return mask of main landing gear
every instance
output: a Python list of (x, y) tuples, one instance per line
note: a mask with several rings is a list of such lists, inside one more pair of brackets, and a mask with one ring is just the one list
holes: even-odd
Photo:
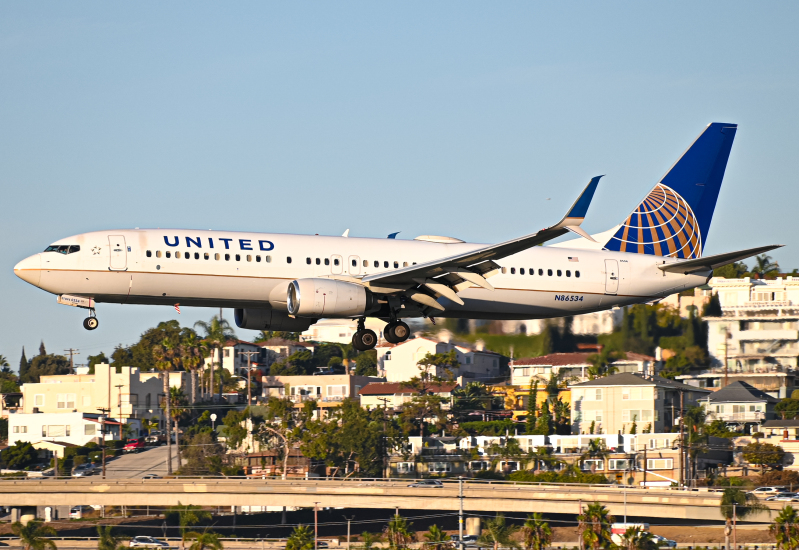
[(83, 320), (83, 325), (86, 330), (95, 330), (99, 325), (99, 321), (96, 316), (93, 308), (90, 312), (90, 316)]
[(409, 338), (410, 334), (410, 329), (407, 324), (400, 320), (395, 320), (388, 323), (383, 330), (383, 334), (386, 341), (392, 344), (397, 344), (403, 342)]
[(373, 349), (376, 346), (378, 338), (374, 331), (365, 328), (365, 319), (363, 318), (358, 319), (357, 330), (353, 336), (352, 340), (352, 344), (355, 349), (359, 351), (365, 351)]

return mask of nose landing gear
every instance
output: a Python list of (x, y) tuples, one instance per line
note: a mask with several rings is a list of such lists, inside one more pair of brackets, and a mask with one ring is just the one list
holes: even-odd
[(83, 325), (86, 330), (95, 330), (99, 325), (99, 321), (95, 315), (94, 309), (92, 309), (89, 317), (83, 320)]

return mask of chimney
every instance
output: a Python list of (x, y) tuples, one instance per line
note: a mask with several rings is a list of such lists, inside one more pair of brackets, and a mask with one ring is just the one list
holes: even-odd
[(485, 343), (482, 339), (478, 339), (475, 343), (473, 348), (477, 351), (484, 351), (485, 349)]

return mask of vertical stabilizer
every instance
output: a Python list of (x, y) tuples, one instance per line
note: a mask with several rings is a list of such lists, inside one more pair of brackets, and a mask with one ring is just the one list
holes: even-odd
[(737, 128), (736, 124), (711, 123), (635, 209), (605, 245), (607, 250), (683, 258), (698, 258), (702, 255), (735, 133)]

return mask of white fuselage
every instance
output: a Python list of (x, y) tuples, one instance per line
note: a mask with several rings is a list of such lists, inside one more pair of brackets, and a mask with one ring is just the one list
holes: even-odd
[[(476, 249), (485, 245), (468, 243), (445, 244), (426, 241), (191, 230), (136, 229), (85, 233), (57, 241), (54, 245), (76, 245), (81, 249), (74, 253), (43, 252), (23, 260), (14, 269), (21, 278), (53, 294), (89, 297), (98, 302), (241, 308), (274, 308), (286, 312), (286, 293), (289, 281), (302, 278), (329, 277), (357, 280), (366, 275), (382, 273)], [(561, 246), (535, 247), (495, 262), (502, 268), (489, 280), (495, 291), (474, 286), (461, 291), (462, 306), (440, 297), (446, 309), (435, 316), (492, 319), (524, 319), (566, 316), (659, 299), (673, 293), (705, 283), (711, 272), (686, 275), (665, 272), (655, 267), (673, 258)]]

